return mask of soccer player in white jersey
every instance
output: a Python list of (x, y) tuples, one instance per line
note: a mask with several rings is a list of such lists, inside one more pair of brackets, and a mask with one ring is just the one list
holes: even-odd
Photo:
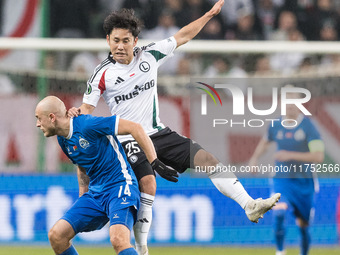
[[(212, 166), (223, 167), (222, 163), (196, 143), (191, 140), (180, 135), (166, 127), (160, 122), (157, 92), (157, 68), (171, 56), (176, 48), (184, 44), (195, 37), (210, 19), (217, 15), (224, 4), (224, 0), (219, 0), (211, 9), (201, 17), (181, 29), (173, 36), (162, 41), (156, 42), (140, 48), (135, 48), (140, 30), (140, 22), (134, 15), (132, 10), (122, 10), (111, 13), (104, 21), (107, 42), (110, 47), (110, 55), (95, 70), (87, 84), (87, 90), (84, 95), (82, 104), (80, 108), (71, 108), (69, 112), (72, 116), (79, 113), (91, 114), (95, 108), (101, 95), (109, 107), (112, 114), (141, 124), (154, 143), (158, 156), (160, 160), (180, 173), (184, 172), (188, 168), (197, 166), (204, 167)], [(152, 206), (156, 190), (156, 183), (153, 169), (146, 159), (144, 154), (131, 136), (122, 136), (118, 138), (122, 143), (130, 163), (138, 179), (141, 193), (141, 206), (138, 212), (137, 221), (134, 230), (136, 241), (136, 247), (139, 254), (148, 254), (147, 247), (147, 235), (149, 231), (152, 219)], [(235, 175), (226, 175), (216, 172), (208, 174), (213, 183), (220, 192), (236, 201), (245, 210), (248, 217), (251, 221), (255, 222), (276, 203), (281, 194), (276, 194), (269, 199), (256, 201), (251, 198), (237, 179)], [(177, 182), (176, 176), (173, 172), (163, 171), (158, 167), (158, 174), (169, 181)]]

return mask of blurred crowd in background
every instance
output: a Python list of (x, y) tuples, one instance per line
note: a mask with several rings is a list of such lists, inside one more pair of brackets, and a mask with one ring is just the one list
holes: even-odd
[[(340, 2), (332, 0), (225, 0), (225, 4), (220, 15), (211, 21), (195, 39), (231, 40), (311, 40), (334, 41), (338, 40), (340, 16)], [(132, 8), (140, 19), (144, 21), (144, 29), (139, 38), (148, 39), (163, 39), (173, 34), (180, 28), (201, 16), (210, 9), (217, 0), (99, 0), (50, 0), (50, 36), (55, 37), (68, 37), (101, 38), (105, 36), (102, 27), (103, 20), (109, 12), (123, 8)]]
[[(225, 4), (220, 15), (210, 21), (195, 39), (208, 40), (248, 40), (313, 41), (337, 41), (340, 33), (340, 1), (326, 0), (225, 0)], [(106, 38), (102, 26), (103, 20), (111, 11), (123, 8), (133, 8), (136, 14), (144, 23), (144, 27), (139, 37), (140, 39), (161, 40), (173, 35), (182, 27), (201, 16), (212, 7), (216, 0), (81, 0), (50, 0), (50, 36), (62, 38)], [(203, 58), (196, 54), (185, 55), (177, 53), (167, 66), (160, 69), (160, 74), (173, 75), (204, 75), (208, 77), (229, 75), (236, 77), (244, 77), (249, 73), (281, 73), (288, 74), (317, 65), (323, 67), (340, 63), (338, 56), (310, 56), (300, 53), (247, 56), (211, 56)], [(82, 53), (69, 60), (66, 65), (64, 60), (62, 69), (80, 70), (90, 74), (94, 66), (102, 61), (106, 56), (89, 53)]]

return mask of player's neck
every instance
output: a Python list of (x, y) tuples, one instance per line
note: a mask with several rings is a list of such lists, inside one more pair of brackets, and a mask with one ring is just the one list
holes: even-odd
[(118, 63), (124, 65), (128, 65), (132, 62), (133, 58), (133, 56), (129, 59), (118, 59), (112, 58)]
[(59, 120), (58, 127), (56, 131), (56, 132), (58, 136), (62, 136), (66, 138), (69, 136), (70, 128), (70, 118), (68, 117), (66, 118), (61, 119), (63, 120)]

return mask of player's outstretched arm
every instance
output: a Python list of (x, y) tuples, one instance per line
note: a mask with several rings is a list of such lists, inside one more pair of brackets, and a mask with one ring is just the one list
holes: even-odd
[(86, 173), (85, 169), (79, 166), (77, 168), (77, 173), (79, 189), (79, 197), (80, 197), (85, 193), (88, 191), (89, 182), (89, 178)]
[(199, 33), (209, 20), (215, 16), (220, 13), (221, 9), (224, 4), (224, 0), (219, 0), (210, 10), (201, 17), (185, 26), (177, 32), (174, 36), (174, 39), (175, 37), (177, 43), (177, 47), (178, 47), (186, 43), (192, 39)]
[(168, 167), (158, 159), (154, 146), (149, 136), (145, 132), (141, 125), (137, 123), (122, 119), (120, 119), (118, 126), (118, 135), (122, 135), (131, 134), (138, 143), (144, 152), (149, 162), (154, 170), (162, 177), (168, 180), (173, 182), (177, 182), (178, 172)]

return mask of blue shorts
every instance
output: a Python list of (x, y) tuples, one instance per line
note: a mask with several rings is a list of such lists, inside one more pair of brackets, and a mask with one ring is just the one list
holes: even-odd
[(72, 227), (76, 234), (80, 232), (87, 232), (101, 229), (110, 219), (110, 225), (120, 224), (124, 225), (131, 231), (134, 224), (135, 224), (137, 216), (137, 209), (135, 205), (128, 205), (123, 208), (109, 208), (107, 213), (102, 206), (98, 203), (90, 193), (86, 193), (77, 200), (61, 219), (66, 220)]
[(297, 217), (302, 219), (307, 222), (310, 222), (311, 218), (311, 213), (313, 209), (314, 205), (314, 182), (312, 178), (307, 179), (297, 178), (292, 179), (278, 178), (273, 178), (273, 192), (277, 193), (277, 192), (281, 193), (281, 198), (279, 202), (282, 203), (286, 203), (288, 206), (288, 210), (292, 210), (293, 214)]

